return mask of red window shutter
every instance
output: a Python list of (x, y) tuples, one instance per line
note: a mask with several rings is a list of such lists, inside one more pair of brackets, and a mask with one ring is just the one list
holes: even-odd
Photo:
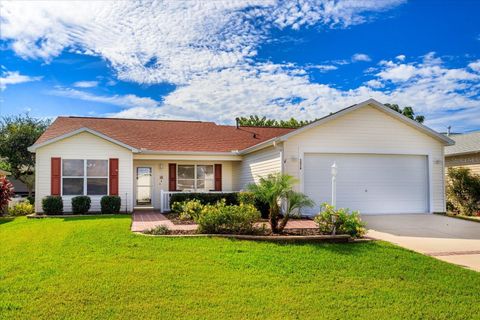
[(215, 164), (214, 167), (214, 173), (215, 185), (214, 183), (215, 189), (213, 190), (218, 191), (222, 191), (222, 165), (220, 164)]
[(57, 157), (52, 157), (51, 160), (51, 195), (58, 196), (62, 193), (60, 191), (61, 187), (61, 180), (60, 182), (61, 176), (61, 158)]
[(117, 158), (113, 158), (109, 159), (109, 195), (118, 195), (118, 189), (119, 179), (118, 175), (119, 165), (119, 159)]
[(176, 179), (177, 181), (176, 173), (177, 175), (176, 168), (176, 164), (174, 163), (169, 163), (169, 191), (175, 191), (177, 190), (177, 186)]

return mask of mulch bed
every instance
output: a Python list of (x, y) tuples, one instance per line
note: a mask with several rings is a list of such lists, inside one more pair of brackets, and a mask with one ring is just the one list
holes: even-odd
[(167, 213), (162, 213), (165, 217), (169, 219), (173, 224), (178, 225), (192, 225), (196, 223), (192, 220), (181, 220), (178, 213), (172, 212), (165, 212)]

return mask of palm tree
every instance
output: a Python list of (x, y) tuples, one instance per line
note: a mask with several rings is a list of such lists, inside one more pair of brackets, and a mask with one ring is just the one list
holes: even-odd
[(285, 199), (286, 205), (284, 214), (282, 219), (280, 223), (279, 230), (281, 232), (283, 231), (290, 217), (299, 214), (301, 209), (307, 207), (313, 207), (315, 203), (306, 195), (300, 192), (296, 192), (292, 190), (288, 192)]
[[(249, 184), (248, 189), (254, 194), (256, 198), (268, 204), (269, 206), (269, 222), (273, 233), (277, 233), (282, 232), (285, 227), (292, 212), (298, 210), (302, 207), (311, 205), (314, 203), (306, 196), (292, 190), (293, 186), (297, 181), (293, 176), (278, 174), (271, 174), (266, 177), (260, 177), (258, 184)], [(281, 204), (283, 201), (287, 204), (281, 224), (279, 225), (281, 210)]]

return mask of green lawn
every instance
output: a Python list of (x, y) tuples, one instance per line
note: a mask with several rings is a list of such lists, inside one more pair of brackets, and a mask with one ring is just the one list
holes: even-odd
[(0, 318), (7, 319), (35, 318), (90, 319), (180, 318), (191, 319), (314, 319), (325, 318), (467, 319), (480, 317), (480, 274), (383, 243), (281, 245), (214, 238), (156, 238), (130, 234), (130, 216), (113, 217), (30, 220), (19, 218), (12, 221), (0, 220)]

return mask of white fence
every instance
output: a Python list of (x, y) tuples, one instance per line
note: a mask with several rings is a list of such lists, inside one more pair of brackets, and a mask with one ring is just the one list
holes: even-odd
[(199, 192), (191, 191), (165, 191), (161, 190), (160, 192), (160, 196), (161, 204), (160, 202), (161, 209), (160, 207), (161, 212), (168, 212), (171, 210), (170, 205), (170, 200), (172, 195), (178, 193), (230, 193), (239, 192), (237, 191), (213, 191), (205, 192), (197, 191)]

